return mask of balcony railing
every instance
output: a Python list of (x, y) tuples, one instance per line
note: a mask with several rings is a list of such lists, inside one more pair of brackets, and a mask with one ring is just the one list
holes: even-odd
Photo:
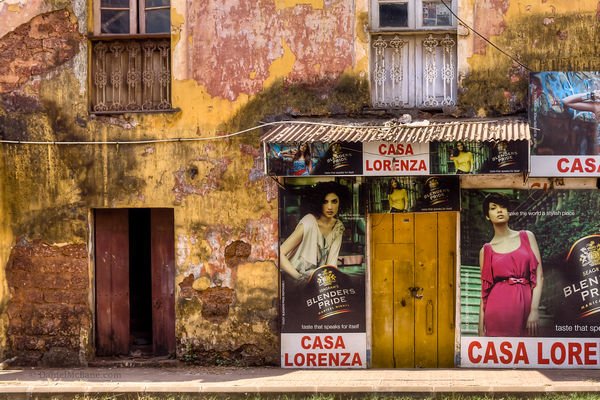
[(373, 88), (373, 103), (375, 107), (392, 108), (417, 106), (427, 108), (437, 108), (456, 104), (456, 39), (450, 35), (430, 35), (396, 36), (381, 35), (373, 38), (372, 44), (373, 58), (372, 64)]
[(171, 94), (170, 41), (166, 39), (149, 39), (112, 39), (108, 41), (92, 41), (92, 81), (91, 110), (95, 113), (112, 113), (166, 111), (172, 109)]

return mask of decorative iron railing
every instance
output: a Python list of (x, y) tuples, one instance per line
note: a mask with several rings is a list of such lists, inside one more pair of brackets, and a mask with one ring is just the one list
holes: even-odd
[(166, 39), (145, 39), (120, 39), (92, 42), (92, 80), (91, 111), (97, 113), (142, 112), (172, 110), (171, 94), (170, 41)]
[(373, 52), (372, 72), (373, 82), (373, 106), (384, 108), (412, 107), (437, 108), (456, 104), (456, 38), (448, 34), (442, 35), (427, 34), (418, 36), (382, 35), (373, 38), (372, 44)]

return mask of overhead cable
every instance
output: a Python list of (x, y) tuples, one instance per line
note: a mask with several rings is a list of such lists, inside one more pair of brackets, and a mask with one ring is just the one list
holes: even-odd
[(525, 69), (530, 72), (532, 71), (529, 67), (524, 64), (515, 57), (492, 42), (468, 24), (458, 16), (444, 0), (440, 0), (441, 2), (458, 21), (486, 42), (519, 65)]

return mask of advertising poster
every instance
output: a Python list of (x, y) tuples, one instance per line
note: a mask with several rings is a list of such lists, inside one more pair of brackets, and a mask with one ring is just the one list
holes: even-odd
[(380, 141), (364, 142), (364, 166), (363, 170), (365, 176), (415, 175), (429, 175), (429, 143), (408, 143)]
[(396, 177), (374, 178), (369, 179), (369, 212), (376, 213), (419, 212), (460, 211), (460, 205), (459, 178), (454, 176), (405, 177), (397, 176)]
[(519, 140), (517, 141), (484, 141), (472, 142), (468, 141), (440, 142), (434, 142), (430, 143), (431, 157), (431, 174), (475, 174), (520, 173), (528, 171), (529, 145), (528, 140)]
[(461, 365), (469, 367), (552, 368), (599, 368), (600, 298), (600, 221), (597, 217), (597, 211), (600, 207), (600, 193), (596, 190), (491, 190), (470, 189), (462, 191), (461, 206)]
[(329, 179), (286, 179), (285, 188), (280, 190), (280, 246), (279, 250), (281, 277), (281, 366), (293, 368), (366, 368), (365, 283), (365, 245), (366, 227), (361, 187), (354, 177)]
[(575, 177), (600, 176), (600, 162), (598, 132), (598, 117), (600, 113), (600, 72), (554, 72), (550, 71), (530, 74), (530, 102), (529, 117), (533, 143), (531, 153), (531, 176), (562, 177)]
[(333, 142), (329, 143), (313, 142), (303, 142), (301, 143), (265, 143), (265, 150), (267, 174), (279, 176), (296, 176), (358, 175), (362, 175), (362, 142)]

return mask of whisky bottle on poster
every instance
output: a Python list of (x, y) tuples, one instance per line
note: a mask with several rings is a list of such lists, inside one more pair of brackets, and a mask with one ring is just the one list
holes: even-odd
[(562, 290), (562, 295), (568, 308), (567, 313), (573, 317), (575, 322), (584, 326), (600, 319), (600, 235), (589, 235), (578, 240), (573, 244), (567, 256), (567, 266), (568, 272)]

